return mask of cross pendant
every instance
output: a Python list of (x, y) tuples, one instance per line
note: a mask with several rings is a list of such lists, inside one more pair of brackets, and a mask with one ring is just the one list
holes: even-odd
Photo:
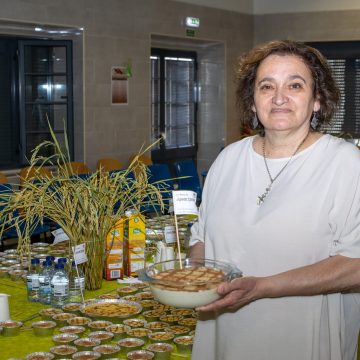
[(271, 189), (271, 185), (269, 185), (265, 190), (265, 192), (261, 195), (258, 196), (257, 205), (260, 205), (264, 203), (265, 199), (269, 193)]

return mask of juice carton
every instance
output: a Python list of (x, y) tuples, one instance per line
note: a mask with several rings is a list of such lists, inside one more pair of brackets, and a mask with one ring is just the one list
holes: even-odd
[(135, 276), (137, 275), (136, 271), (144, 268), (145, 264), (145, 241), (146, 237), (145, 226), (145, 220), (144, 216), (137, 213), (131, 212), (132, 213), (127, 213), (127, 217), (125, 218), (124, 231), (124, 269), (125, 275), (130, 276)]
[(104, 278), (107, 280), (111, 280), (121, 278), (122, 280), (124, 273), (123, 261), (124, 243), (124, 220), (120, 219), (116, 224), (112, 230), (108, 233), (105, 244), (106, 256), (104, 272)]

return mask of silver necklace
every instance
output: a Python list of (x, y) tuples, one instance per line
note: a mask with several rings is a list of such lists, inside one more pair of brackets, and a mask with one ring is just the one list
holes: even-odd
[(266, 187), (265, 192), (257, 197), (257, 204), (260, 205), (263, 203), (271, 190), (272, 185), (285, 169), (288, 166), (292, 159), (296, 154), (304, 143), (307, 138), (309, 134), (309, 131), (307, 134), (301, 142), (297, 147), (293, 154), (291, 155), (289, 159), (276, 175), (275, 177), (272, 177), (267, 163), (265, 151), (265, 137), (263, 138), (262, 149), (262, 153), (265, 165), (270, 181), (269, 185)]

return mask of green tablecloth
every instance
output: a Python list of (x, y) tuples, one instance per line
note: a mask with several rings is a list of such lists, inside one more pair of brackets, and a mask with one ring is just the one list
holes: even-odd
[[(5, 293), (10, 295), (9, 300), (10, 313), (11, 319), (24, 322), (24, 327), (17, 336), (11, 337), (0, 336), (0, 360), (6, 360), (12, 358), (19, 358), (24, 359), (27, 354), (40, 351), (49, 351), (50, 347), (54, 346), (51, 337), (38, 337), (34, 335), (30, 324), (35, 321), (41, 320), (37, 313), (46, 306), (38, 303), (28, 302), (25, 283), (21, 281), (14, 281), (8, 278), (0, 278), (0, 293)], [(116, 281), (103, 281), (103, 287), (96, 291), (87, 291), (85, 297), (90, 298), (113, 291), (120, 286)], [(187, 360), (191, 357), (173, 353), (170, 360)]]

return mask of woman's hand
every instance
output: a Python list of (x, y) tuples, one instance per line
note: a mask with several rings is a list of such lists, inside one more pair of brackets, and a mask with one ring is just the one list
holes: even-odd
[(221, 297), (220, 299), (208, 305), (197, 308), (197, 310), (202, 311), (236, 310), (253, 301), (263, 298), (275, 298), (287, 296), (308, 296), (338, 292), (349, 292), (359, 290), (360, 282), (360, 258), (350, 258), (339, 255), (336, 255), (310, 265), (294, 269), (274, 275), (265, 277), (250, 277), (236, 278), (232, 282), (220, 284), (217, 290)]
[(202, 311), (207, 311), (230, 310), (236, 310), (245, 305), (257, 299), (258, 298), (256, 294), (257, 293), (256, 289), (259, 278), (253, 277), (245, 277), (241, 278), (237, 278), (228, 283), (223, 283), (218, 286), (217, 291), (221, 298), (207, 305), (199, 307), (195, 310)]

